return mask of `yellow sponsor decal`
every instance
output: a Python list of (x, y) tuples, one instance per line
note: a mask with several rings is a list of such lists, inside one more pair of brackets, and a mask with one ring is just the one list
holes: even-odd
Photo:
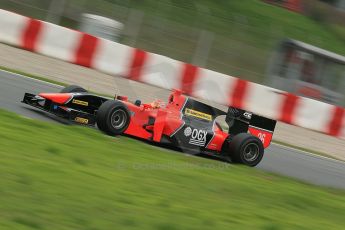
[(75, 119), (74, 120), (79, 123), (86, 124), (88, 124), (88, 119), (79, 117), (75, 117)]
[(212, 120), (212, 116), (209, 114), (204, 113), (194, 110), (186, 108), (185, 113), (186, 115), (191, 116), (192, 116), (203, 119), (210, 121)]
[(85, 106), (88, 106), (88, 102), (74, 99), (73, 98), (72, 103)]

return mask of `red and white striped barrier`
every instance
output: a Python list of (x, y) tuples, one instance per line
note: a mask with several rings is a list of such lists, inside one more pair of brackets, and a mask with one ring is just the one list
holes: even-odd
[(112, 75), (122, 76), (132, 80), (138, 81), (167, 89), (177, 88), (181, 89), (187, 94), (224, 105), (229, 105), (247, 110), (266, 117), (287, 123), (321, 132), (334, 136), (345, 139), (345, 109), (310, 99), (301, 97), (268, 87), (250, 82), (178, 61), (161, 55), (151, 53), (96, 37), (49, 23), (29, 18), (0, 9), (0, 42), (9, 44), (48, 56), (102, 71)]

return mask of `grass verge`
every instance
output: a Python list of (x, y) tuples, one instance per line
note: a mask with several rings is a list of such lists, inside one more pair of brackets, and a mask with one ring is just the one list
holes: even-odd
[(336, 190), (321, 188), (250, 168), (231, 165), (220, 162), (163, 151), (141, 142), (123, 137), (117, 138), (110, 138), (93, 129), (77, 126), (65, 126), (46, 123), (24, 118), (0, 109), (0, 223), (1, 229), (225, 229), (342, 229), (345, 224), (345, 192)]

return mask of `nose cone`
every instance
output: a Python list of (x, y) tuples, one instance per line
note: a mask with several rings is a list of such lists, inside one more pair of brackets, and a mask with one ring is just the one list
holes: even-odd
[(69, 101), (69, 100), (72, 96), (72, 94), (70, 93), (40, 93), (39, 96), (41, 96), (41, 97), (52, 101), (59, 104), (64, 104)]

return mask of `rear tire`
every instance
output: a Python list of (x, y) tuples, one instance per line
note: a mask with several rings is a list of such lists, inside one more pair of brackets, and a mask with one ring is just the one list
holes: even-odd
[(260, 163), (263, 157), (264, 153), (264, 148), (262, 142), (256, 137), (250, 134), (246, 133), (241, 133), (233, 137), (229, 143), (229, 147), (228, 152), (229, 156), (233, 162), (243, 164), (248, 166), (253, 167)]
[(122, 102), (118, 101), (109, 100), (109, 101), (104, 102), (99, 108), (97, 112), (96, 120), (98, 128), (105, 133), (109, 135), (119, 135), (123, 133), (128, 127), (130, 122), (130, 114), (127, 108)]
[(79, 86), (75, 85), (70, 85), (66, 87), (61, 90), (60, 93), (76, 93), (83, 92), (87, 92), (87, 90)]

